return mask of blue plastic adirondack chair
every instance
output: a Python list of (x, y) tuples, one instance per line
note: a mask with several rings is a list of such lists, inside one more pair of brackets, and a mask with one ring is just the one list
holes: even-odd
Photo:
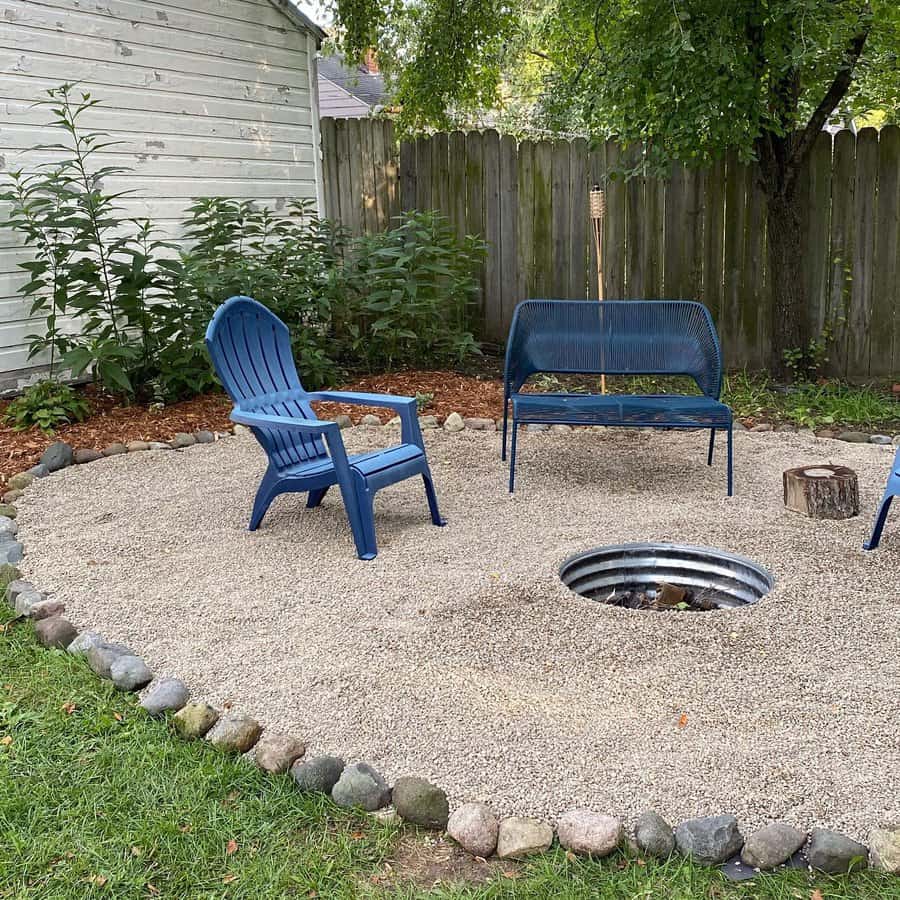
[[(305, 392), (296, 371), (288, 329), (282, 321), (263, 305), (248, 297), (236, 296), (226, 301), (216, 311), (206, 331), (206, 343), (217, 374), (234, 404), (231, 420), (249, 426), (270, 460), (254, 501), (249, 529), (256, 531), (275, 496), (288, 492), (308, 492), (307, 508), (318, 507), (331, 485), (339, 485), (359, 557), (368, 560), (377, 556), (373, 511), (374, 494), (378, 489), (416, 475), (422, 475), (433, 524), (443, 525), (424, 448), (415, 399), (376, 394), (325, 391)], [(338, 424), (318, 419), (309, 403), (315, 401), (331, 401), (394, 409), (401, 420), (401, 445), (357, 455), (347, 455)]]
[(900, 495), (900, 447), (897, 452), (893, 461), (892, 468), (887, 481), (886, 488), (877, 512), (872, 532), (868, 541), (864, 543), (863, 550), (873, 550), (877, 548), (880, 542), (882, 533), (893, 498)]

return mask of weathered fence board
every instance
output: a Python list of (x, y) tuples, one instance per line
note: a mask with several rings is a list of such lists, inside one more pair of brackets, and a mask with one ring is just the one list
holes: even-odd
[[(607, 194), (602, 255), (605, 297), (696, 297), (706, 303), (717, 321), (728, 366), (770, 365), (773, 299), (767, 261), (766, 202), (755, 170), (730, 154), (703, 170), (676, 164), (668, 178), (621, 174), (641, 163), (641, 147), (622, 148), (614, 141), (589, 145), (587, 141), (516, 141), (495, 131), (437, 134), (397, 144), (390, 121), (324, 119), (321, 125), (326, 214), (355, 234), (386, 229), (402, 209), (437, 209), (449, 218), (458, 237), (480, 235), (490, 248), (481, 274), (482, 306), (475, 328), (482, 339), (503, 340), (516, 303), (525, 297), (597, 298), (596, 256), (589, 212), (589, 187), (598, 182)], [(897, 374), (900, 362), (900, 128), (821, 134), (799, 180), (802, 274), (808, 298), (807, 318), (813, 336), (831, 331), (830, 368), (836, 374), (860, 376)]]

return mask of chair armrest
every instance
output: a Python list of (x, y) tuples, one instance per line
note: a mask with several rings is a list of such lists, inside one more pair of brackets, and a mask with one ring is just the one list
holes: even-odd
[(325, 401), (377, 407), (392, 408), (398, 412), (407, 407), (416, 403), (414, 398), (390, 395), (358, 392), (326, 391), (307, 393), (304, 399), (311, 402)]
[(377, 407), (384, 407), (394, 409), (401, 421), (401, 437), (404, 443), (413, 444), (425, 449), (417, 416), (417, 406), (415, 398), (392, 396), (393, 395), (332, 391), (321, 391), (307, 394), (305, 400), (312, 402), (325, 401)]
[(317, 420), (313, 421), (297, 418), (282, 416), (278, 416), (249, 412), (236, 408), (231, 412), (230, 417), (234, 422), (251, 427), (260, 427), (283, 431), (293, 431), (312, 436), (326, 436), (330, 431), (340, 430), (336, 422)]

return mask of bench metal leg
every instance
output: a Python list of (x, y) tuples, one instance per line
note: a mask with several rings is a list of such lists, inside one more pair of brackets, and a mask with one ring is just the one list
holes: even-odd
[(733, 496), (733, 424), (729, 423), (727, 430), (727, 494), (729, 497)]
[(508, 401), (504, 400), (504, 411), (502, 431), (502, 440), (501, 461), (505, 461), (507, 456), (507, 443), (508, 421)]
[(512, 424), (512, 429), (510, 455), (509, 491), (511, 494), (514, 490), (515, 469), (517, 442), (518, 422), (514, 416)]
[(708, 452), (708, 458), (707, 465), (711, 467), (713, 462), (714, 446), (716, 432), (716, 428), (710, 429), (710, 434)]

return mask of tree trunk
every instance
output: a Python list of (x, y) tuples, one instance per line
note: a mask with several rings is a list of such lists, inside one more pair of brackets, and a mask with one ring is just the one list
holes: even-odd
[(791, 190), (787, 195), (776, 185), (771, 193), (767, 188), (767, 245), (769, 269), (769, 281), (773, 299), (772, 368), (778, 377), (787, 377), (790, 373), (784, 359), (784, 351), (802, 347), (807, 342), (807, 295), (801, 251), (801, 218), (796, 192)]

